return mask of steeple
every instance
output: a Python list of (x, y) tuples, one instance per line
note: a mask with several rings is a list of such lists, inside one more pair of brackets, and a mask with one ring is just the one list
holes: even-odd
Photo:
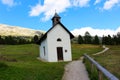
[(54, 17), (53, 15), (52, 22), (53, 26), (59, 22), (60, 22), (61, 17), (55, 12)]

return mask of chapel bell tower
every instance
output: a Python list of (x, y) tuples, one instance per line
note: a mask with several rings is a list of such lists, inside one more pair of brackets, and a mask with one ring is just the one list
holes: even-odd
[(52, 19), (52, 26), (53, 26), (59, 22), (60, 22), (61, 17), (55, 12), (55, 13)]

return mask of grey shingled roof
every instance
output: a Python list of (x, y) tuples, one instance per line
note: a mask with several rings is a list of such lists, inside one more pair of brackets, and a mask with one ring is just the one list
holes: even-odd
[(54, 16), (55, 17), (60, 17), (56, 12)]

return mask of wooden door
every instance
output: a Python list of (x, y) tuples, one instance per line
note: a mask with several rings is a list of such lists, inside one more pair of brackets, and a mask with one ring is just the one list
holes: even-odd
[(57, 47), (57, 56), (58, 60), (63, 60), (63, 51), (62, 47)]

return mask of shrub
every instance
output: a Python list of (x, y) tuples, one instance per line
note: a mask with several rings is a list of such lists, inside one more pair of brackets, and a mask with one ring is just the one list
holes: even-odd
[(2, 62), (0, 62), (0, 68), (4, 68), (8, 67), (8, 65)]

